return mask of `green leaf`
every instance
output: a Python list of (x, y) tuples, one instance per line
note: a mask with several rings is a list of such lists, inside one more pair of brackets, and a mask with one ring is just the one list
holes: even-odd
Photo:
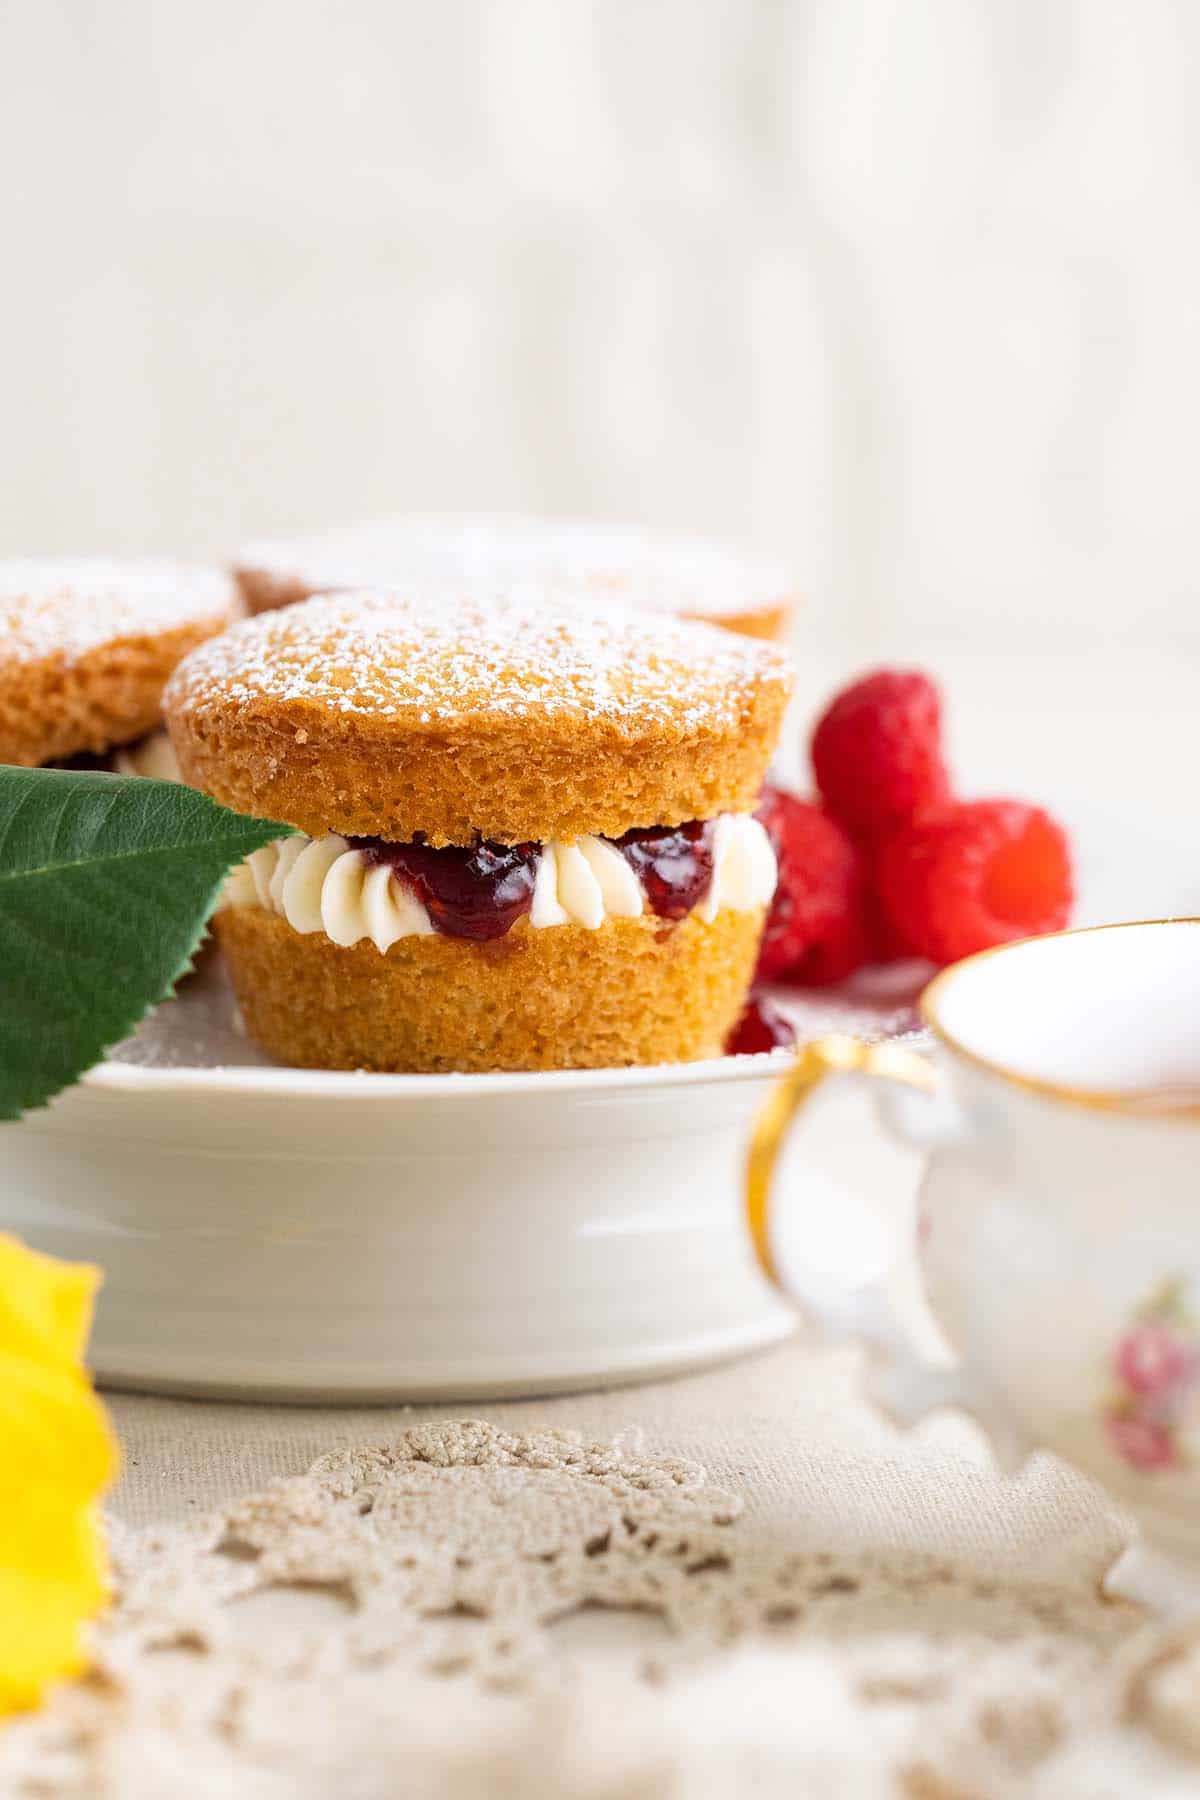
[(173, 782), (100, 773), (0, 766), (0, 1121), (41, 1106), (103, 1057), (187, 971), (228, 870), (255, 849), (292, 832), (291, 827), (236, 815), (195, 791)]

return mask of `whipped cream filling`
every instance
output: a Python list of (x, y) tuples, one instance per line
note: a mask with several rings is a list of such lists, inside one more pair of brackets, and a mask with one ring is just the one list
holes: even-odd
[[(401, 937), (433, 934), (435, 927), (424, 904), (389, 864), (376, 862), (335, 833), (316, 839), (300, 836), (279, 840), (253, 853), (228, 879), (222, 904), (233, 907), (257, 907), (281, 917), (299, 933), (322, 931), (335, 943), (346, 948), (366, 939), (383, 953)], [(626, 858), (608, 840), (587, 835), (571, 843), (553, 841), (541, 847), (528, 921), (536, 929), (572, 924), (595, 930), (612, 918), (637, 918), (649, 909), (642, 886)], [(753, 815), (720, 815), (713, 823), (711, 843), (713, 870), (708, 890), (694, 910), (700, 918), (710, 922), (722, 908), (747, 912), (770, 904), (778, 870), (768, 832)]]
[(115, 772), (121, 774), (177, 781), (181, 781), (181, 773), (169, 735), (165, 729), (160, 728), (147, 736), (113, 752), (112, 765)]

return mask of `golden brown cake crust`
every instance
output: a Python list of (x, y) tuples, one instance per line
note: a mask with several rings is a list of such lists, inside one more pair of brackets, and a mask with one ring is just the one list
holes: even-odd
[(235, 559), (234, 573), (248, 611), (255, 615), (321, 594), (374, 586), (500, 586), (519, 580), (566, 587), (601, 601), (609, 599), (767, 639), (781, 637), (797, 598), (785, 571), (765, 558), (700, 537), (659, 532), (647, 527), (594, 521), (465, 515), (460, 517), (401, 517), (306, 539), (249, 544)]
[(279, 917), (251, 907), (221, 910), (214, 923), (250, 1034), (272, 1058), (297, 1066), (439, 1073), (600, 1067), (687, 1061), (719, 1055), (743, 1003), (757, 952), (763, 913), (723, 910), (710, 922), (693, 914), (675, 926), (654, 918), (610, 920), (594, 932), (573, 925), (537, 930), (523, 919), (504, 937), (487, 945), (438, 935), (402, 938), (383, 955), (369, 942), (342, 949), (321, 933), (300, 934)]
[(337, 584), (312, 587), (297, 578), (276, 575), (269, 570), (235, 566), (232, 571), (247, 613), (251, 616), (288, 606), (321, 594), (340, 591)]
[(236, 600), (229, 581), (217, 571), (148, 563), (0, 561), (0, 763), (34, 766), (86, 752), (97, 754), (146, 734), (160, 722), (163, 685), (183, 655), (228, 625)]
[(522, 590), (481, 603), (452, 596), (347, 595), (312, 601), (245, 622), (188, 657), (168, 686), (163, 708), (185, 779), (237, 811), (283, 820), (316, 837), (327, 831), (407, 841), (422, 832), (434, 844), (471, 842), (474, 833), (503, 842), (570, 840), (589, 831), (615, 837), (634, 826), (666, 825), (754, 808), (792, 686), (790, 662), (780, 649), (701, 626), (613, 608), (566, 607), (561, 598)]
[[(794, 606), (793, 601), (784, 601), (776, 606), (766, 606), (733, 614), (711, 615), (707, 622), (732, 632), (768, 641), (778, 641), (784, 637)], [(684, 612), (681, 617), (690, 618), (695, 616)]]

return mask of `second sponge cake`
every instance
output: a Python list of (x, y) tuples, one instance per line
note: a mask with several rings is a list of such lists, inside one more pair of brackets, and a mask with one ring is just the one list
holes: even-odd
[(775, 875), (768, 836), (752, 815), (791, 687), (788, 659), (773, 647), (709, 629), (612, 609), (567, 608), (542, 594), (512, 593), (477, 599), (361, 594), (312, 601), (244, 623), (187, 658), (167, 689), (166, 715), (185, 778), (238, 811), (276, 818), (298, 829), (240, 871), (216, 925), (250, 1032), (276, 1058), (307, 1066), (416, 1070), (538, 1069), (685, 1060), (717, 1053), (744, 1000)]
[(560, 594), (587, 593), (597, 608), (612, 603), (701, 621), (753, 636), (779, 638), (796, 599), (786, 573), (767, 558), (701, 536), (663, 532), (647, 526), (608, 521), (467, 514), (459, 516), (403, 516), (291, 541), (269, 541), (246, 546), (235, 559), (235, 574), (248, 610), (255, 614), (320, 594), (379, 586), (422, 591), (434, 586), (495, 590), (517, 582), (534, 583)]
[(61, 560), (25, 559), (0, 561), (0, 763), (34, 766), (79, 756), (102, 757), (142, 739), (160, 723), (162, 691), (168, 675), (186, 652), (230, 623), (235, 599), (227, 577), (215, 570), (142, 560), (75, 559)]

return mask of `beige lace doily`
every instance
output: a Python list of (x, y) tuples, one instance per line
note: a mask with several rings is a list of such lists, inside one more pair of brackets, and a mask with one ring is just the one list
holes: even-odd
[[(304, 1796), (561, 1795), (613, 1800), (658, 1796), (903, 1794), (922, 1800), (1018, 1792), (1086, 1795), (1190, 1791), (1199, 1741), (1189, 1710), (1200, 1683), (1186, 1647), (1147, 1637), (1140, 1616), (1080, 1588), (1017, 1584), (933, 1557), (787, 1552), (739, 1528), (740, 1502), (691, 1463), (645, 1457), (632, 1441), (587, 1443), (562, 1430), (519, 1436), (476, 1422), (418, 1425), (387, 1446), (325, 1455), (309, 1471), (186, 1525), (114, 1536), (119, 1601), (97, 1632), (95, 1673), (0, 1733), (0, 1792), (18, 1797)], [(1127, 1770), (1135, 1786), (1095, 1784)]]

